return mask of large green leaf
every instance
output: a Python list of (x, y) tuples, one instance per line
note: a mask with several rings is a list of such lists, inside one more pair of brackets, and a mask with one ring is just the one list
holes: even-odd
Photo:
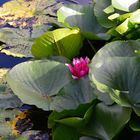
[(90, 82), (88, 77), (86, 76), (84, 77), (79, 80), (73, 80), (66, 85), (65, 86), (60, 92), (58, 96), (54, 98), (53, 108), (58, 111), (62, 111), (62, 109), (73, 109), (77, 108), (80, 104), (84, 104), (89, 103), (95, 99), (96, 97), (94, 93), (94, 91), (92, 87), (90, 86)]
[(106, 30), (101, 26), (98, 23), (95, 16), (94, 15), (93, 6), (91, 5), (82, 6), (80, 5), (70, 5), (68, 6), (64, 6), (59, 9), (57, 13), (58, 19), (58, 21), (63, 23), (65, 25), (69, 27), (76, 27), (80, 28), (81, 31), (86, 38), (95, 39), (97, 40), (102, 39), (109, 39), (110, 36), (104, 34)]
[(48, 123), (48, 127), (50, 128), (54, 127), (56, 123), (55, 120), (58, 120), (69, 117), (81, 117), (82, 116), (83, 117), (85, 113), (91, 105), (91, 103), (87, 104), (82, 104), (77, 107), (79, 108), (77, 108), (73, 110), (74, 109), (70, 110), (64, 110), (60, 112), (54, 111), (49, 115)]
[(125, 1), (119, 0), (112, 0), (112, 5), (116, 8), (123, 11), (130, 12), (128, 11), (136, 10), (139, 6), (139, 0), (123, 0)]
[(64, 28), (60, 28), (62, 29), (57, 29), (53, 31), (47, 32), (35, 40), (35, 41), (32, 47), (32, 54), (36, 57), (44, 57), (52, 55), (61, 55), (71, 59), (72, 58), (77, 55), (79, 54), (80, 49), (82, 46), (82, 40), (80, 30), (77, 28), (72, 29)]
[(79, 140), (97, 140), (99, 139), (91, 137), (83, 136), (79, 138), (81, 139)]
[(72, 127), (81, 129), (82, 128), (86, 126), (86, 125), (89, 121), (91, 117), (93, 111), (93, 107), (96, 105), (93, 105), (89, 107), (83, 117), (81, 117), (77, 116), (64, 118), (59, 120), (55, 120), (55, 122), (61, 124)]
[(63, 140), (61, 139), (70, 140), (79, 140), (79, 136), (80, 137), (77, 131), (74, 129), (73, 128), (61, 125), (60, 125), (53, 131), (52, 135), (53, 133), (53, 138), (51, 139), (56, 140)]
[(125, 32), (129, 31), (129, 24), (131, 24), (128, 18), (125, 20), (125, 21), (118, 26), (117, 26), (115, 30), (119, 33), (122, 34), (127, 33)]
[[(115, 26), (117, 23), (108, 19), (108, 17), (110, 14), (110, 13), (107, 12), (106, 14), (106, 9), (109, 8), (108, 9), (112, 7), (109, 7), (111, 4), (111, 0), (95, 0), (95, 4), (94, 9), (95, 16), (96, 16), (99, 23), (100, 24), (105, 27), (108, 28)], [(112, 13), (114, 11), (110, 12)]]
[(135, 131), (140, 131), (140, 117), (138, 116), (134, 113), (132, 113), (131, 118), (130, 122), (129, 120), (129, 125), (132, 130)]
[(106, 92), (111, 96), (114, 101), (123, 106), (131, 107), (134, 108), (135, 112), (139, 115), (140, 105), (139, 107), (140, 99), (139, 101), (140, 96), (139, 92), (140, 88), (140, 67), (139, 60), (140, 62), (139, 54), (135, 53), (135, 51), (140, 49), (140, 43), (136, 41), (117, 41), (109, 44), (102, 48), (93, 59), (91, 65), (90, 77), (96, 85), (99, 90)]
[[(115, 102), (123, 106), (127, 106), (127, 107), (131, 106), (135, 108), (136, 107), (140, 108), (139, 103), (140, 105), (140, 92), (139, 94), (140, 86), (140, 73), (139, 71), (140, 67), (140, 63), (139, 65), (140, 58), (132, 57), (133, 58), (127, 57), (123, 58), (111, 58), (106, 60), (101, 66), (97, 68), (97, 67), (94, 68), (92, 78), (98, 81), (99, 83), (96, 83), (99, 89), (100, 87), (101, 89), (100, 83), (104, 85), (107, 86), (106, 89)], [(136, 110), (137, 114), (139, 112), (138, 109)]]
[(121, 107), (117, 105), (107, 106), (102, 103), (99, 103), (94, 109), (94, 111), (91, 119), (87, 125), (87, 127), (82, 131), (84, 135), (95, 137), (102, 140), (110, 140), (120, 132), (121, 130), (129, 120), (130, 118), (131, 113), (131, 109)]
[(52, 109), (51, 102), (52, 104), (53, 99), (58, 93), (60, 89), (64, 87), (70, 80), (70, 73), (68, 68), (62, 63), (61, 63), (54, 61), (43, 59), (45, 60), (38, 60), (26, 62), (17, 65), (8, 73), (7, 78), (8, 83), (14, 92), (14, 93), (24, 102), (22, 103), (33, 104), (37, 106), (46, 110), (48, 110)]
[(134, 12), (132, 14), (130, 18), (130, 21), (133, 23), (140, 24), (140, 9), (139, 9)]
[[(106, 59), (112, 57), (131, 57), (138, 56), (140, 55), (136, 53), (136, 50), (140, 50), (140, 42), (138, 41), (132, 40), (128, 40), (130, 41), (115, 41), (107, 44), (99, 50), (93, 58), (92, 61), (92, 65), (91, 63), (90, 67), (93, 68), (96, 66), (100, 66), (105, 60), (106, 62)], [(107, 58), (105, 59), (103, 58)]]
[[(62, 126), (66, 128), (66, 130), (74, 130), (75, 134), (78, 136), (80, 136), (80, 132), (82, 128), (84, 128), (91, 118), (93, 116), (91, 116), (93, 112), (94, 108), (94, 107), (97, 103), (97, 101), (95, 101), (89, 104), (81, 105), (76, 109), (74, 110), (66, 110), (62, 112), (53, 112), (49, 117), (49, 126), (51, 122), (51, 127), (53, 126), (54, 133), (56, 131), (61, 131), (61, 128)], [(72, 135), (68, 133), (72, 132), (70, 131), (71, 132), (67, 132), (68, 134), (66, 135)]]

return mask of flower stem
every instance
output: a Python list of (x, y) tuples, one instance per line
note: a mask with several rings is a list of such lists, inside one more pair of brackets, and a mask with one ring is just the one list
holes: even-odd
[(95, 48), (89, 40), (87, 40), (88, 43), (94, 52), (95, 54), (97, 52)]

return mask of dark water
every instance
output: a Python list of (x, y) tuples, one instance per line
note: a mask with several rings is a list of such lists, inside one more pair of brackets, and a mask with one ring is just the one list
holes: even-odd
[(0, 54), (0, 68), (10, 68), (16, 65), (17, 64), (22, 63), (20, 62), (24, 62), (31, 59), (32, 58), (21, 58), (9, 56), (5, 55), (7, 54), (1, 53)]
[(4, 3), (10, 1), (8, 0), (0, 0), (0, 6), (4, 4)]

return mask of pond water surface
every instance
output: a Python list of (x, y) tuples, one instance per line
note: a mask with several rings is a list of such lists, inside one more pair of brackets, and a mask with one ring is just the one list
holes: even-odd
[(5, 54), (4, 53), (0, 53), (0, 68), (10, 68), (14, 66), (19, 63), (24, 62), (30, 59), (32, 58), (20, 58), (16, 57), (8, 56)]
[[(8, 68), (12, 67), (17, 64), (28, 60), (31, 58), (21, 58), (17, 57), (9, 56), (3, 53), (0, 53), (0, 68)], [(63, 2), (65, 4), (87, 4), (91, 2), (93, 0), (56, 0), (56, 2)], [(1, 6), (6, 2), (11, 1), (9, 0), (0, 0), (0, 6)]]

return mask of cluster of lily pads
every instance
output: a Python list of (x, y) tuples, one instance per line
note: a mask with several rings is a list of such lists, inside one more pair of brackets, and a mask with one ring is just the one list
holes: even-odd
[[(7, 118), (6, 121), (12, 130), (12, 134), (2, 138), (5, 139), (28, 139), (32, 140), (38, 138), (41, 140), (48, 140), (46, 139), (58, 140), (118, 140), (128, 136), (127, 140), (132, 139), (135, 135), (130, 136), (129, 132), (136, 134), (140, 131), (140, 44), (139, 40), (140, 26), (140, 4), (139, 0), (94, 0), (92, 4), (80, 5), (62, 5), (57, 11), (57, 20), (54, 27), (35, 39), (31, 47), (31, 51), (32, 57), (29, 61), (18, 64), (6, 73), (6, 81), (11, 88), (8, 88), (9, 92), (13, 92), (11, 96), (19, 106), (12, 110), (6, 110), (11, 112), (11, 116), (17, 115), (13, 120)], [(14, 99), (18, 97), (21, 101)], [(125, 135), (121, 134), (126, 130)]]

